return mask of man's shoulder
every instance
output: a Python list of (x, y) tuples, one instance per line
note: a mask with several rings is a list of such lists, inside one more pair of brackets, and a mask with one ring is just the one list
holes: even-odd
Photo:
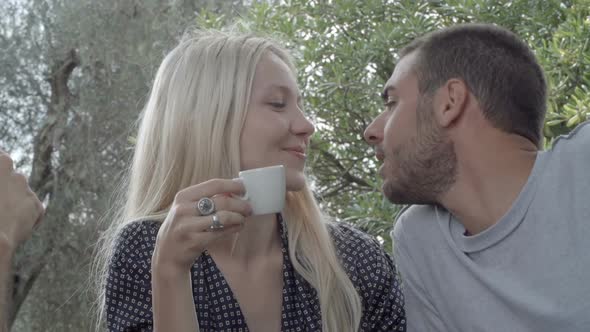
[(560, 187), (575, 191), (573, 188), (577, 188), (584, 192), (588, 191), (590, 182), (587, 176), (588, 166), (590, 163), (590, 120), (579, 125), (566, 135), (561, 135), (555, 139), (550, 149), (541, 153), (548, 165), (545, 171), (553, 173), (557, 176), (544, 176), (541, 181), (549, 181)]
[(590, 155), (590, 119), (580, 124), (570, 132), (568, 134), (557, 137), (553, 143), (550, 151), (556, 151), (565, 150), (569, 152), (585, 152), (584, 155)]
[(397, 216), (393, 232), (394, 239), (398, 239), (404, 237), (409, 237), (420, 236), (426, 233), (432, 232), (434, 229), (438, 229), (436, 223), (441, 213), (446, 213), (444, 209), (440, 209), (433, 205), (410, 205), (402, 210)]

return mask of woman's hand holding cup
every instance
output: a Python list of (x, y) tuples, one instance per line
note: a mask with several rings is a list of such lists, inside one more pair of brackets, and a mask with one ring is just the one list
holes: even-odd
[(242, 181), (219, 179), (214, 179), (184, 189), (178, 192), (167, 216), (159, 230), (152, 259), (152, 266), (153, 272), (164, 273), (172, 277), (184, 275), (189, 271), (194, 262), (205, 250), (208, 246), (221, 238), (237, 232), (242, 228), (245, 218), (251, 215), (252, 210), (248, 202), (232, 196), (240, 196), (246, 192)]

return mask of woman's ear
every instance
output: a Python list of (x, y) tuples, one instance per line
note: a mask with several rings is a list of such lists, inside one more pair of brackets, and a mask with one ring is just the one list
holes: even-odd
[(453, 78), (448, 80), (444, 85), (439, 88), (435, 94), (433, 102), (434, 114), (436, 120), (441, 127), (446, 128), (453, 124), (463, 113), (466, 107), (469, 96), (469, 91), (464, 81), (462, 80)]

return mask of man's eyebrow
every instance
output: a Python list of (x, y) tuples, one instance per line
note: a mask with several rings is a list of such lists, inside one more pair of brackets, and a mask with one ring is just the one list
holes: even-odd
[(391, 85), (387, 85), (384, 89), (381, 95), (381, 99), (382, 98), (384, 102), (387, 102), (389, 97), (389, 91), (394, 90), (395, 90), (395, 86)]

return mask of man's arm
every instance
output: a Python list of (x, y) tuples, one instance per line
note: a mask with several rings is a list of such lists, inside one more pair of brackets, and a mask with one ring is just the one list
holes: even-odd
[(29, 187), (26, 178), (21, 174), (15, 172), (12, 160), (4, 151), (0, 150), (0, 332), (8, 331), (8, 316), (11, 308), (12, 286), (12, 259), (17, 247), (29, 237), (34, 226), (41, 221), (44, 210), (39, 200)]

